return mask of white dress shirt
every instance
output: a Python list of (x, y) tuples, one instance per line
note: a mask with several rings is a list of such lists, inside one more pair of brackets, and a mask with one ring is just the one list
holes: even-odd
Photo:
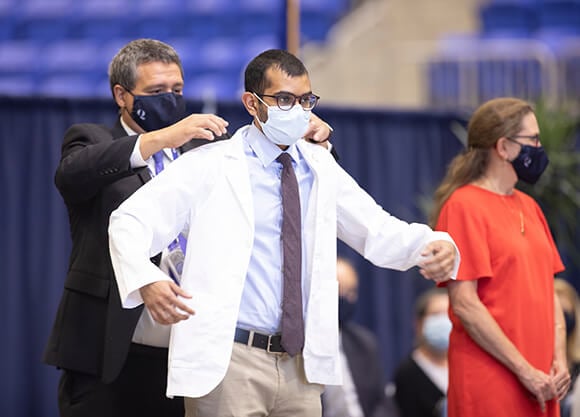
[[(275, 159), (282, 153), (280, 148), (266, 139), (257, 128), (252, 126), (245, 137), (244, 150), (247, 160), (255, 214), (262, 221), (256, 222), (253, 246), (246, 279), (243, 290), (238, 322), (238, 327), (267, 334), (279, 333), (280, 327), (283, 280), (281, 250), (282, 201), (280, 192), (282, 164)], [(293, 145), (285, 151), (291, 155), (299, 186), (302, 224), (304, 226), (313, 179), (312, 173), (297, 147)], [(306, 314), (305, 308), (310, 284), (304, 262), (302, 268), (302, 286), (303, 314)], [(303, 244), (302, 257), (306, 256)]]
[[(132, 342), (150, 346), (167, 348), (169, 344), (171, 326), (158, 323), (153, 319), (147, 307), (145, 307), (136, 326), (132, 339)], [(155, 176), (155, 163), (152, 156), (145, 160), (143, 158), (140, 151), (140, 142), (141, 136), (139, 136), (136, 143), (130, 158), (130, 164), (132, 168), (137, 168), (147, 166), (152, 176)], [(165, 247), (161, 253), (160, 269), (169, 275), (169, 268), (167, 264), (167, 257), (168, 249)], [(167, 148), (163, 150), (163, 160), (165, 167), (173, 161), (173, 154), (171, 149)], [(121, 118), (121, 123), (128, 135), (137, 135), (138, 133), (132, 130)]]

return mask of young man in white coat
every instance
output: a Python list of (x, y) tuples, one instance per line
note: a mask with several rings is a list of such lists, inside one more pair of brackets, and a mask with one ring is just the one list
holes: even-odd
[[(111, 255), (123, 307), (131, 309), (145, 302), (155, 320), (175, 323), (171, 334), (167, 396), (185, 396), (186, 416), (321, 416), (320, 396), (325, 384), (341, 384), (338, 342), (338, 285), (336, 279), (336, 241), (337, 237), (378, 266), (403, 270), (418, 265), (423, 276), (438, 282), (453, 278), (459, 263), (459, 255), (451, 237), (421, 224), (407, 224), (384, 211), (336, 162), (325, 148), (301, 140), (318, 97), (313, 93), (306, 68), (294, 55), (282, 50), (269, 50), (254, 58), (246, 67), (243, 103), (254, 122), (238, 130), (230, 140), (189, 151), (123, 203), (111, 216), (109, 231)], [(185, 227), (190, 237), (181, 280), (179, 287), (147, 260), (165, 246)], [(301, 247), (290, 254), (281, 230), (290, 235), (285, 209), (294, 203), (285, 191), (283, 208), (282, 179), (292, 169), (300, 205), (293, 231), (298, 231)], [(292, 302), (282, 299), (297, 287), (302, 309), (290, 313)], [(288, 287), (289, 275), (298, 253), (298, 285)]]

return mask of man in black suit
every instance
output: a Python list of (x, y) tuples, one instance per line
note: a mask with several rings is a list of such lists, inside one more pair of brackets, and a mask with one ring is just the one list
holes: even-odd
[[(183, 399), (166, 399), (167, 357), (170, 325), (190, 309), (180, 302), (165, 311), (152, 311), (142, 308), (122, 309), (109, 255), (107, 232), (110, 214), (123, 201), (181, 153), (217, 137), (226, 137), (228, 123), (220, 117), (209, 114), (186, 114), (183, 94), (183, 71), (180, 58), (172, 47), (156, 40), (140, 39), (128, 43), (114, 57), (108, 70), (112, 93), (120, 112), (120, 119), (113, 128), (92, 124), (73, 125), (66, 133), (63, 142), (61, 160), (56, 172), (55, 181), (68, 209), (72, 242), (68, 271), (61, 300), (53, 327), (44, 355), (44, 362), (62, 369), (58, 398), (60, 413), (62, 417), (114, 417), (119, 416), (184, 417)], [(177, 237), (173, 245), (151, 259), (176, 280), (166, 297), (187, 296), (179, 287), (179, 259), (185, 249), (183, 239)], [(328, 125), (315, 117), (307, 135), (316, 141), (324, 141), (331, 134)], [(144, 287), (140, 295), (145, 299), (151, 296)]]
[(395, 410), (386, 397), (384, 380), (377, 339), (371, 331), (364, 327), (353, 322), (352, 318), (358, 296), (358, 275), (352, 264), (347, 259), (339, 257), (337, 263), (337, 278), (339, 285), (339, 308), (340, 348), (343, 359), (343, 386), (327, 386), (323, 396), (323, 417), (394, 417)]
[[(170, 400), (165, 397), (167, 343), (170, 319), (155, 323), (143, 308), (124, 310), (121, 306), (109, 256), (107, 231), (110, 213), (125, 199), (156, 174), (151, 161), (153, 154), (161, 151), (166, 162), (192, 145), (188, 143), (192, 137), (211, 139), (226, 132), (227, 122), (214, 115), (195, 114), (186, 117), (182, 93), (183, 85), (182, 67), (178, 54), (168, 45), (154, 40), (139, 40), (130, 43), (120, 50), (110, 63), (109, 76), (113, 96), (120, 110), (120, 119), (112, 129), (96, 124), (80, 124), (72, 126), (65, 134), (60, 162), (54, 179), (68, 209), (72, 242), (68, 271), (60, 304), (44, 356), (44, 361), (63, 370), (59, 386), (59, 408), (62, 416), (183, 416), (182, 400)], [(179, 294), (182, 290), (175, 284), (172, 290)]]

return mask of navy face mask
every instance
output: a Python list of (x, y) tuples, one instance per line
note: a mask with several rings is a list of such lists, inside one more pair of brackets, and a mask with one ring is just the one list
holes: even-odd
[(549, 160), (542, 146), (538, 147), (520, 144), (521, 150), (517, 157), (511, 162), (519, 179), (530, 184), (535, 184), (538, 180), (546, 168), (549, 162)]
[(173, 124), (185, 117), (186, 113), (185, 101), (183, 96), (172, 92), (153, 95), (134, 95), (129, 92), (134, 98), (133, 109), (131, 113), (132, 119), (143, 129), (148, 132), (164, 128)]

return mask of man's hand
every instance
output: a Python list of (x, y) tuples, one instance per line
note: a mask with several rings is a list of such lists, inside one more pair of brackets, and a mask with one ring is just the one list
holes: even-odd
[(327, 142), (331, 135), (331, 131), (330, 126), (312, 112), (309, 123), (309, 127), (304, 136), (305, 139), (311, 142), (317, 143), (328, 148), (328, 144)]
[(227, 131), (228, 122), (221, 117), (211, 114), (192, 114), (168, 127), (154, 131), (145, 133), (141, 135), (140, 144), (140, 151), (142, 156), (145, 160), (155, 153), (164, 148), (177, 148), (181, 146), (192, 139), (203, 139), (212, 140), (216, 137), (224, 135)]
[(155, 321), (161, 324), (172, 324), (188, 319), (190, 315), (194, 315), (195, 311), (179, 300), (178, 296), (185, 298), (191, 298), (191, 296), (180, 287), (172, 281), (157, 281), (141, 288), (140, 293), (143, 300)]
[(420, 272), (425, 278), (437, 282), (441, 282), (449, 280), (453, 271), (457, 254), (455, 247), (451, 242), (443, 240), (438, 240), (430, 243), (425, 247), (421, 255), (427, 258), (419, 264)]

